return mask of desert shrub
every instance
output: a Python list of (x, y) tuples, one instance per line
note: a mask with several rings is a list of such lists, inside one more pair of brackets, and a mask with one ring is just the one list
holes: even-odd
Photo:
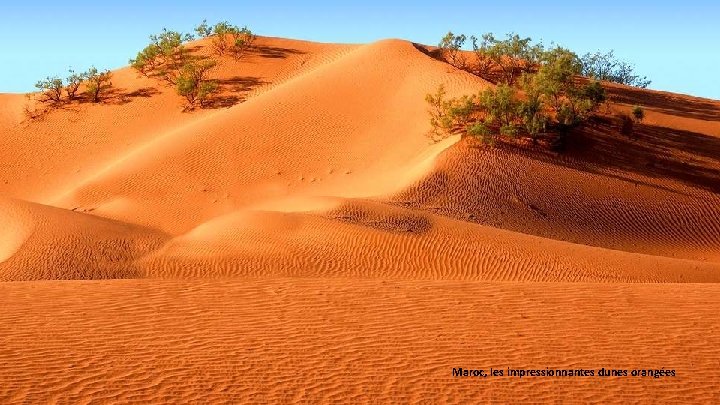
[(160, 62), (159, 59), (160, 54), (158, 48), (152, 44), (144, 48), (143, 50), (139, 51), (135, 58), (129, 61), (132, 68), (136, 69), (137, 71), (146, 76), (151, 72), (154, 71)]
[(530, 37), (522, 38), (518, 34), (511, 33), (506, 35), (506, 39), (498, 40), (491, 33), (484, 36), (488, 43), (486, 54), (501, 71), (500, 82), (507, 84), (513, 84), (524, 73), (531, 71), (536, 64), (543, 49), (542, 44), (533, 44)]
[(536, 73), (531, 75), (526, 74), (523, 81), (523, 85), (527, 92), (535, 92), (545, 97), (546, 101), (555, 109), (559, 109), (567, 97), (571, 97), (575, 95), (575, 76), (580, 72), (580, 65), (577, 56), (573, 53), (563, 48), (558, 47), (541, 54), (542, 62)]
[(64, 86), (65, 91), (68, 99), (71, 101), (75, 99), (80, 86), (85, 79), (85, 74), (81, 73), (77, 73), (71, 69), (69, 71), (69, 75), (66, 79)]
[(501, 84), (483, 91), (477, 95), (447, 99), (442, 87), (434, 94), (429, 94), (425, 99), (431, 106), (431, 121), (435, 141), (455, 133), (480, 139), (483, 143), (492, 145), (502, 138), (528, 138), (535, 144), (544, 134), (553, 134), (557, 137), (565, 138), (571, 129), (586, 122), (604, 99), (604, 89), (595, 81), (580, 86), (574, 77), (579, 67), (569, 52), (548, 60), (542, 64), (536, 73), (522, 75), (519, 88), (506, 84)]
[[(50, 101), (55, 107), (62, 102), (71, 102), (77, 99), (80, 87), (85, 83), (85, 93), (90, 101), (99, 103), (102, 92), (111, 87), (110, 79), (111, 73), (107, 70), (100, 72), (95, 67), (91, 67), (87, 72), (78, 73), (70, 68), (68, 77), (64, 80), (57, 77), (49, 77), (43, 81), (39, 81), (36, 85), (42, 92), (44, 99), (39, 100), (45, 102)], [(66, 100), (63, 100), (63, 94), (66, 94)], [(33, 110), (45, 110), (39, 109), (35, 106)], [(27, 115), (33, 115), (30, 110)]]
[(492, 129), (496, 129), (502, 134), (516, 134), (516, 128), (519, 118), (520, 101), (517, 94), (517, 91), (507, 84), (501, 84), (494, 88), (489, 88), (480, 93), (479, 100), (479, 107), (483, 114), (483, 119), (485, 124)]
[(150, 73), (160, 68), (173, 70), (184, 61), (187, 52), (182, 44), (194, 38), (191, 34), (185, 34), (175, 31), (171, 31), (164, 28), (162, 32), (149, 37), (151, 42), (137, 54), (135, 58), (130, 60), (131, 66), (147, 77)]
[(577, 74), (599, 81), (609, 81), (642, 88), (646, 88), (651, 82), (647, 77), (636, 74), (633, 65), (615, 58), (614, 51), (589, 53), (579, 57), (574, 53), (558, 46), (546, 51), (542, 43), (533, 43), (531, 38), (510, 33), (503, 39), (498, 39), (491, 33), (484, 34), (479, 38), (473, 35), (469, 37), (472, 43), (472, 50), (475, 55), (473, 63), (467, 63), (461, 49), (467, 38), (464, 34), (456, 35), (449, 31), (438, 45), (445, 60), (454, 66), (468, 71), (487, 80), (499, 83), (514, 84), (524, 74), (534, 72), (538, 67), (554, 58), (563, 58), (567, 62), (571, 62), (577, 70)]
[(490, 146), (494, 146), (496, 142), (496, 138), (493, 132), (490, 128), (485, 122), (481, 121), (477, 121), (472, 125), (468, 128), (467, 135), (475, 138), (480, 140), (482, 143)]
[(600, 82), (596, 80), (592, 80), (585, 85), (582, 89), (582, 96), (591, 101), (595, 110), (606, 100), (605, 90), (602, 86)]
[(454, 118), (451, 110), (455, 99), (447, 99), (444, 86), (441, 83), (434, 94), (427, 94), (425, 99), (429, 106), (430, 122), (432, 130), (430, 135), (433, 140), (438, 141), (453, 133), (453, 128)]
[(207, 20), (203, 20), (197, 27), (196, 25), (195, 31), (199, 37), (204, 38), (211, 36), (213, 32), (213, 29), (207, 24)]
[(619, 114), (620, 124), (620, 133), (627, 136), (633, 136), (634, 124), (633, 119), (629, 115), (625, 114)]
[[(548, 139), (551, 147), (563, 148), (574, 128), (588, 123), (606, 100), (605, 90), (599, 80), (587, 80), (580, 77), (585, 68), (583, 60), (570, 50), (559, 46), (546, 48), (540, 43), (536, 44), (529, 38), (523, 38), (515, 34), (508, 34), (505, 39), (499, 40), (486, 33), (481, 40), (471, 37), (477, 64), (468, 66), (468, 70), (489, 80), (500, 76), (496, 87), (487, 89), (476, 95), (447, 98), (442, 87), (434, 94), (427, 95), (426, 100), (431, 106), (431, 122), (435, 141), (454, 133), (476, 138), (486, 144), (494, 144), (501, 139), (528, 138), (536, 145), (540, 139)], [(450, 53), (463, 44), (450, 32), (443, 41)]]
[(455, 35), (451, 32), (448, 32), (441, 40), (438, 46), (440, 48), (443, 58), (449, 63), (457, 68), (464, 69), (466, 65), (466, 60), (461, 49), (466, 40), (466, 36), (463, 34), (459, 35)]
[(83, 74), (86, 80), (86, 89), (85, 91), (91, 101), (96, 103), (100, 101), (102, 92), (107, 90), (111, 85), (110, 78), (111, 80), (111, 74), (110, 70), (100, 71), (94, 67), (91, 67), (88, 71)]
[(526, 94), (526, 99), (519, 103), (519, 112), (523, 127), (528, 136), (532, 139), (533, 143), (537, 143), (538, 138), (546, 129), (550, 119), (546, 111), (547, 110), (540, 93), (535, 91), (531, 91)]
[(477, 103), (474, 95), (464, 95), (458, 98), (455, 98), (449, 101), (446, 109), (451, 131), (454, 133), (466, 133), (470, 124), (474, 121), (474, 116), (477, 110)]
[(484, 34), (479, 42), (477, 37), (473, 36), (470, 37), (472, 43), (472, 47), (475, 58), (475, 62), (470, 69), (471, 73), (487, 80), (491, 80), (491, 76), (493, 65), (493, 59), (489, 56), (490, 39), (492, 38), (491, 34)]
[(246, 27), (241, 28), (235, 25), (232, 25), (226, 21), (219, 22), (210, 28), (204, 20), (195, 30), (200, 35), (204, 37), (212, 37), (211, 44), (214, 52), (220, 56), (228, 53), (238, 60), (253, 44), (256, 38), (252, 31)]
[(640, 123), (642, 122), (645, 116), (644, 110), (642, 107), (635, 105), (632, 110), (632, 115), (635, 122)]
[(496, 88), (489, 88), (476, 95), (464, 95), (460, 97), (448, 99), (443, 86), (439, 86), (436, 93), (427, 95), (426, 100), (430, 106), (432, 133), (433, 140), (437, 141), (454, 134), (474, 137), (487, 144), (494, 144), (497, 136), (517, 136), (522, 122), (520, 112), (521, 102), (515, 89), (507, 85), (501, 85)]
[(430, 105), (429, 112), (431, 117), (430, 122), (432, 128), (431, 137), (436, 141), (440, 140), (450, 135), (457, 134), (467, 135), (472, 127), (477, 123), (477, 115), (480, 110), (478, 97), (474, 95), (464, 95), (458, 98), (448, 99), (443, 85), (440, 85), (435, 93), (426, 95), (426, 102)]
[(240, 31), (233, 33), (233, 43), (232, 52), (233, 56), (237, 59), (241, 57), (247, 50), (251, 48), (257, 36), (251, 32), (247, 27), (243, 27)]
[(46, 98), (47, 101), (60, 102), (62, 97), (62, 93), (64, 88), (63, 80), (58, 77), (51, 77), (49, 76), (45, 79), (37, 82), (35, 86), (37, 88), (41, 91)]
[[(527, 75), (524, 79), (524, 89), (528, 97), (527, 103), (536, 104), (535, 98), (539, 96), (546, 109), (554, 112), (554, 120), (545, 121), (552, 124), (557, 132), (563, 133), (587, 120), (591, 114), (595, 112), (605, 99), (604, 89), (599, 82), (593, 81), (581, 86), (577, 78), (582, 69), (580, 61), (576, 54), (564, 48), (557, 47), (543, 53), (540, 66), (535, 74)], [(536, 111), (536, 108), (530, 108), (529, 111)], [(527, 116), (528, 120), (532, 116)]]
[(626, 62), (615, 59), (614, 50), (605, 53), (599, 52), (585, 54), (581, 59), (582, 65), (582, 75), (588, 77), (598, 80), (614, 82), (626, 85), (642, 88), (647, 88), (651, 82), (647, 77), (635, 74), (634, 70), (634, 66)]
[(424, 100), (429, 104), (428, 112), (430, 116), (431, 134), (434, 137), (441, 137), (443, 132), (449, 125), (446, 124), (447, 120), (445, 110), (445, 100), (446, 92), (442, 84), (438, 86), (438, 87), (435, 93), (427, 93)]
[(215, 65), (215, 61), (189, 61), (182, 66), (176, 81), (176, 90), (178, 94), (186, 98), (187, 102), (186, 109), (191, 109), (198, 105), (203, 106), (210, 95), (217, 91), (217, 82), (208, 79), (208, 73)]

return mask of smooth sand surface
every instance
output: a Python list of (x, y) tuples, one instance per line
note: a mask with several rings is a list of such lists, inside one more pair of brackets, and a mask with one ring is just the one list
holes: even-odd
[[(720, 328), (717, 283), (720, 279), (720, 102), (608, 84), (612, 101), (604, 117), (576, 135), (566, 153), (558, 154), (527, 144), (482, 147), (456, 137), (431, 145), (425, 94), (444, 84), (450, 95), (472, 93), (492, 84), (429, 57), (411, 42), (390, 39), (362, 45), (326, 44), (262, 37), (243, 60), (222, 59), (213, 72), (221, 87), (208, 108), (183, 113), (182, 100), (167, 85), (126, 68), (113, 72), (113, 89), (101, 104), (72, 103), (30, 120), (25, 113), (28, 97), (0, 93), (0, 402), (43, 403), (128, 402), (392, 402), (595, 401), (611, 399), (718, 402)], [(675, 368), (678, 376), (664, 379), (453, 379), (451, 367), (546, 367)], [(615, 115), (643, 104), (647, 117), (631, 137), (619, 134)], [(208, 54), (205, 41), (188, 45), (199, 55)]]

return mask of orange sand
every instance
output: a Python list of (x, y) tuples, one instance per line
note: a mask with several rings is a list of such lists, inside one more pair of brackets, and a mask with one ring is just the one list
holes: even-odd
[[(275, 38), (258, 38), (258, 48), (239, 62), (224, 58), (214, 72), (222, 88), (211, 108), (182, 113), (182, 100), (167, 86), (125, 68), (113, 73), (114, 92), (100, 105), (72, 104), (32, 120), (24, 116), (25, 96), (0, 94), (0, 345), (0, 402), (331, 402), (335, 401), (444, 402), (603, 400), (613, 399), (718, 402), (720, 325), (717, 284), (720, 280), (720, 102), (611, 85), (612, 111), (626, 111), (634, 104), (645, 105), (646, 117), (634, 140), (620, 134), (609, 120), (579, 134), (565, 155), (519, 146), (482, 148), (455, 137), (431, 146), (424, 95), (443, 83), (450, 95), (475, 92), (492, 84), (433, 59), (405, 40), (386, 40), (364, 45), (322, 44)], [(451, 369), (457, 367), (669, 367), (678, 371), (676, 379), (555, 380), (537, 379), (479, 381), (452, 378)], [(202, 41), (191, 44), (195, 52), (207, 52)]]

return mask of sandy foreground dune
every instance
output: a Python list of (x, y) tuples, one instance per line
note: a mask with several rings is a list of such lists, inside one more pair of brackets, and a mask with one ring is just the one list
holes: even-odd
[[(356, 402), (501, 402), (512, 398), (519, 401), (592, 401), (654, 399), (663, 402), (713, 402), (718, 399), (717, 348), (720, 343), (720, 292), (715, 284), (486, 283), (446, 281), (396, 281), (305, 278), (299, 279), (233, 279), (221, 280), (176, 280), (50, 281), (0, 284), (4, 302), (0, 325), (2, 339), (0, 393), (5, 402), (167, 402), (171, 403)], [(452, 377), (452, 368), (478, 369), (601, 369), (674, 369), (676, 377), (466, 377)]]
[[(385, 40), (365, 45), (323, 44), (275, 38), (259, 38), (257, 47), (239, 61), (224, 58), (214, 71), (222, 89), (209, 108), (187, 113), (170, 87), (125, 68), (114, 72), (112, 93), (101, 104), (73, 103), (35, 119), (26, 118), (24, 95), (0, 96), (0, 402), (40, 403), (135, 402), (389, 402), (597, 401), (610, 399), (720, 402), (720, 301), (720, 102), (610, 85), (615, 112), (643, 104), (648, 114), (633, 140), (606, 126), (586, 130), (564, 155), (521, 145), (484, 148), (456, 137), (431, 145), (425, 95), (443, 83), (451, 95), (478, 91), (492, 84), (433, 59), (407, 40)], [(458, 378), (451, 373), (454, 368), (674, 369), (675, 377), (526, 377)], [(203, 41), (190, 44), (194, 52), (208, 52)]]

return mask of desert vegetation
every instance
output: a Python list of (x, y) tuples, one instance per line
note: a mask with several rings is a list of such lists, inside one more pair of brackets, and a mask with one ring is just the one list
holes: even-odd
[(438, 46), (442, 51), (443, 57), (452, 65), (463, 70), (466, 66), (466, 59), (462, 51), (462, 48), (467, 38), (464, 34), (456, 35), (450, 31), (442, 38)]
[(180, 70), (176, 79), (176, 87), (178, 94), (185, 97), (189, 106), (199, 105), (204, 107), (207, 98), (217, 90), (217, 85), (216, 81), (210, 80), (208, 78), (209, 71), (215, 66), (215, 61), (191, 61), (184, 64)]
[[(439, 53), (442, 59), (454, 66), (472, 73), (494, 83), (505, 83), (512, 84), (524, 73), (535, 72), (542, 64), (545, 57), (554, 50), (561, 49), (570, 54), (579, 66), (579, 75), (601, 81), (608, 81), (641, 88), (646, 88), (651, 82), (647, 77), (636, 74), (632, 64), (616, 59), (614, 51), (589, 53), (581, 57), (569, 50), (555, 46), (548, 49), (540, 42), (534, 43), (531, 37), (522, 37), (515, 33), (509, 33), (503, 38), (497, 38), (493, 33), (485, 33), (479, 38), (473, 35), (468, 37), (464, 34), (457, 35), (449, 31), (438, 44)], [(469, 52), (462, 50), (469, 38), (471, 43), (472, 57), (468, 58)]]
[(101, 102), (103, 97), (112, 87), (110, 70), (99, 71), (95, 66), (84, 72), (79, 72), (69, 69), (67, 77), (63, 79), (57, 76), (49, 76), (39, 81), (34, 85), (40, 93), (28, 95), (26, 104), (24, 108), (26, 117), (30, 119), (38, 118), (55, 108), (59, 108), (68, 103), (87, 101), (95, 103)]
[(247, 27), (240, 27), (224, 21), (219, 22), (211, 26), (207, 24), (207, 20), (202, 20), (204, 21), (195, 28), (195, 32), (202, 38), (210, 37), (213, 50), (216, 55), (220, 56), (229, 54), (238, 59), (251, 47), (256, 37)]
[[(222, 60), (191, 53), (186, 47), (185, 43), (194, 39), (196, 35), (163, 29), (162, 33), (150, 36), (150, 43), (137, 54), (135, 58), (130, 60), (131, 66), (145, 77), (157, 77), (173, 86), (177, 94), (185, 98), (186, 102), (185, 109), (189, 110), (198, 107), (204, 107), (212, 95), (218, 91), (218, 82), (211, 77), (212, 69)], [(209, 38), (213, 53), (217, 58), (227, 54), (238, 60), (251, 47), (255, 39), (255, 35), (246, 27), (240, 28), (225, 21), (209, 26), (205, 20), (194, 29), (199, 38)]]
[(111, 87), (111, 73), (109, 70), (99, 71), (96, 67), (92, 67), (83, 73), (77, 73), (70, 68), (68, 78), (62, 79), (56, 76), (47, 78), (43, 80), (38, 81), (35, 86), (40, 92), (42, 96), (41, 101), (58, 105), (64, 102), (69, 102), (78, 99), (78, 92), (83, 83), (85, 86), (85, 93), (88, 97), (88, 101), (99, 102), (103, 93)]
[(616, 59), (613, 50), (605, 53), (599, 52), (585, 54), (581, 58), (582, 69), (581, 74), (584, 76), (593, 78), (597, 80), (613, 82), (641, 88), (647, 88), (651, 82), (647, 77), (636, 74), (632, 65), (626, 62)]
[(111, 74), (108, 70), (104, 71), (98, 71), (95, 67), (91, 67), (86, 73), (85, 76), (87, 83), (86, 93), (92, 102), (99, 102), (101, 93), (102, 91), (110, 86), (110, 82)]
[[(205, 20), (194, 29), (200, 38), (209, 38), (214, 58), (191, 52), (185, 44), (197, 37), (193, 34), (163, 29), (160, 33), (149, 36), (149, 43), (129, 61), (131, 67), (144, 76), (158, 79), (174, 87), (176, 93), (186, 100), (185, 110), (207, 106), (212, 95), (218, 91), (218, 82), (211, 77), (212, 69), (222, 61), (222, 56), (228, 55), (237, 61), (252, 47), (256, 37), (246, 26), (241, 28), (225, 21), (219, 22), (211, 26)], [(74, 101), (87, 101), (99, 104), (112, 87), (111, 79), (112, 73), (108, 70), (101, 71), (92, 66), (87, 71), (79, 72), (70, 69), (67, 77), (49, 76), (37, 82), (35, 86), (40, 92), (29, 97), (25, 107), (25, 115), (29, 118), (34, 119), (53, 109)]]
[(164, 28), (161, 33), (149, 36), (150, 42), (147, 46), (137, 53), (136, 57), (130, 60), (130, 65), (143, 75), (148, 76), (152, 74), (163, 77), (180, 68), (187, 56), (187, 52), (183, 44), (193, 39), (192, 34), (185, 34), (175, 31), (171, 31)]
[(633, 107), (632, 114), (634, 119), (637, 123), (641, 123), (643, 120), (645, 116), (644, 109), (641, 107), (637, 105)]
[[(562, 149), (571, 130), (586, 123), (598, 111), (606, 98), (602, 80), (644, 87), (650, 83), (647, 79), (634, 74), (631, 65), (614, 60), (613, 53), (579, 56), (570, 50), (556, 45), (549, 47), (513, 33), (499, 40), (492, 34), (485, 34), (479, 38), (471, 35), (472, 57), (468, 60), (468, 52), (462, 49), (468, 37), (450, 32), (438, 43), (441, 58), (454, 66), (484, 78), (496, 85), (476, 94), (448, 98), (443, 86), (425, 97), (429, 107), (432, 140), (437, 141), (454, 134), (477, 139), (485, 144), (493, 145), (501, 139), (514, 140), (528, 139), (535, 145), (541, 141), (558, 150)], [(639, 123), (644, 115), (640, 106), (631, 119)]]

